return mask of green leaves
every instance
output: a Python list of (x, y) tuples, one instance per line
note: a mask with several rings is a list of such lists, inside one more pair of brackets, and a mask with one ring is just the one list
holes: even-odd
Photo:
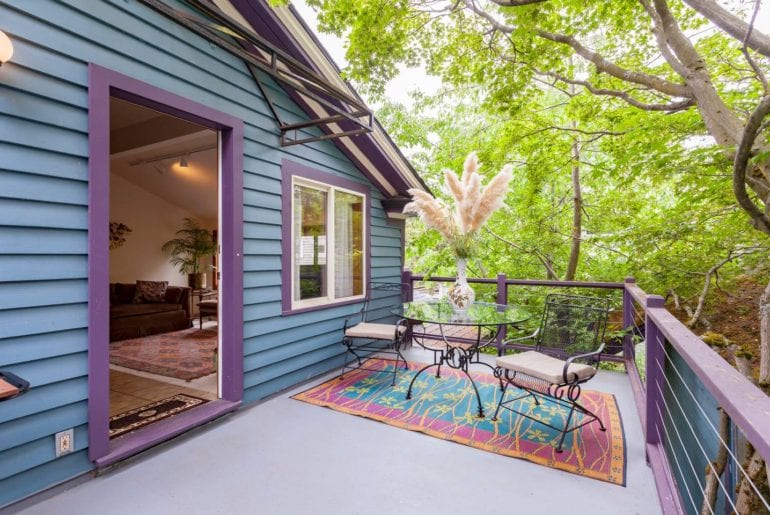
[[(348, 38), (349, 74), (377, 99), (399, 66), (421, 63), (443, 80), (444, 88), (433, 96), (415, 95), (412, 109), (386, 101), (377, 116), (402, 148), (408, 148), (411, 160), (434, 192), (440, 192), (442, 168), (459, 169), (466, 154), (478, 148), (483, 176), (514, 162), (514, 177), (505, 207), (488, 221), (490, 232), (479, 233), (481, 268), (515, 277), (546, 278), (548, 269), (563, 277), (570, 252), (574, 202), (573, 167), (579, 175), (583, 199), (583, 226), (580, 235), (581, 255), (576, 279), (619, 280), (634, 274), (648, 291), (663, 292), (673, 287), (685, 296), (701, 287), (701, 273), (734, 248), (759, 244), (764, 238), (747, 227), (745, 216), (737, 210), (731, 188), (731, 148), (714, 144), (696, 107), (671, 113), (633, 108), (622, 96), (647, 104), (669, 104), (673, 99), (622, 77), (596, 71), (598, 66), (579, 56), (570, 45), (541, 36), (546, 33), (571, 37), (624, 70), (681, 85), (684, 81), (661, 55), (654, 36), (652, 20), (641, 2), (566, 0), (552, 0), (523, 7), (499, 7), (490, 2), (473, 2), (490, 17), (472, 13), (464, 3), (397, 0), (308, 0), (319, 9), (323, 28)], [(671, 11), (703, 57), (717, 91), (729, 108), (741, 114), (751, 111), (760, 93), (758, 84), (741, 53), (738, 42), (718, 31), (706, 30), (706, 21), (679, 2), (669, 2)], [(409, 222), (407, 264), (417, 272), (441, 274), (453, 273), (452, 255), (435, 234)], [(726, 266), (722, 274), (737, 274), (743, 266), (753, 266), (752, 256)], [(762, 150), (753, 162), (767, 162), (770, 152)]]

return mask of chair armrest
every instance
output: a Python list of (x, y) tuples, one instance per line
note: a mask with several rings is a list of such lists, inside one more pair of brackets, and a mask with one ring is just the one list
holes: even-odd
[[(578, 355), (570, 356), (565, 362), (563, 370), (563, 379), (565, 384), (569, 384), (568, 375), (568, 368), (575, 360), (587, 358), (595, 356), (600, 356), (604, 349), (605, 345), (606, 344), (602, 343), (599, 348), (595, 351), (588, 353)], [(598, 366), (598, 360), (597, 363)]]

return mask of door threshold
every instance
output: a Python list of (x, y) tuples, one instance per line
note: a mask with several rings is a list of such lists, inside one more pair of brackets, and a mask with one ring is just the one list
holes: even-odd
[(93, 461), (98, 469), (106, 467), (175, 437), (195, 427), (199, 426), (236, 410), (241, 406), (241, 401), (233, 402), (220, 399), (216, 401), (209, 402), (195, 408), (163, 420), (159, 421), (115, 439), (110, 442), (110, 449), (108, 454)]

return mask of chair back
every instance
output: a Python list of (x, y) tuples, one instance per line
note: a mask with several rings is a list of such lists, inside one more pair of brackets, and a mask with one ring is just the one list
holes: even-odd
[(369, 283), (367, 287), (366, 295), (361, 312), (362, 321), (366, 322), (394, 316), (390, 311), (394, 308), (401, 305), (407, 293), (409, 285), (405, 283), (392, 282), (381, 282), (375, 281)]
[[(549, 294), (546, 298), (545, 306), (537, 341), (537, 350), (560, 358), (595, 352), (603, 349), (603, 342), (609, 309), (609, 300), (600, 298), (559, 294)], [(598, 361), (598, 355), (591, 361)]]

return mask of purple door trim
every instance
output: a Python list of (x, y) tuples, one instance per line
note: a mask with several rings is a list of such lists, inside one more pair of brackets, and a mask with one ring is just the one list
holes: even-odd
[(220, 301), (220, 319), (223, 330), (221, 364), (222, 400), (239, 403), (243, 395), (243, 139), (244, 124), (242, 120), (95, 64), (89, 64), (89, 321), (88, 334), (89, 342), (88, 411), (90, 459), (94, 462), (112, 452), (108, 435), (109, 413), (109, 270), (108, 227), (109, 213), (110, 97), (116, 97), (220, 131), (221, 145), (222, 275)]

